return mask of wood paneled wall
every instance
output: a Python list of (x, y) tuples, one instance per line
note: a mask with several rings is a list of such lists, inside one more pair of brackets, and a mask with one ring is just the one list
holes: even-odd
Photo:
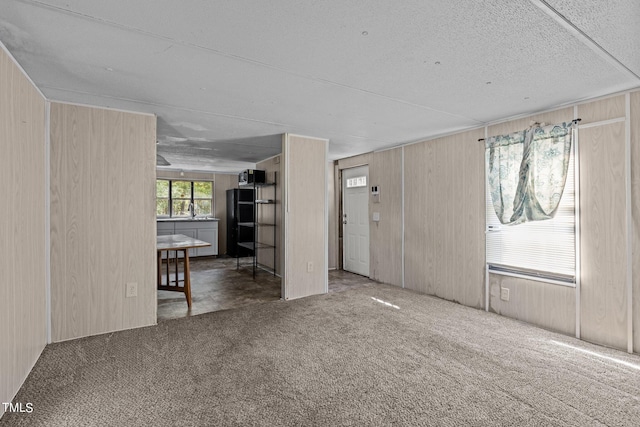
[[(575, 288), (551, 284), (543, 282), (500, 275), (491, 274), (489, 279), (490, 291), (490, 310), (498, 314), (530, 323), (558, 332), (570, 335), (575, 335), (576, 319), (576, 305)], [(510, 301), (504, 301), (500, 299), (501, 286), (510, 290)]]
[[(46, 250), (45, 230), (47, 213), (45, 204), (46, 186), (45, 149), (46, 101), (0, 43), (0, 154), (0, 195), (0, 273), (0, 325), (2, 329), (0, 343), (0, 402), (11, 402), (43, 350), (47, 341), (46, 300)], [(0, 405), (0, 417), (4, 412), (4, 407)]]
[[(155, 186), (156, 173), (155, 162), (156, 121), (154, 116), (52, 102), (50, 124), (51, 162), (51, 278), (52, 340), (57, 341), (156, 324), (156, 284), (155, 247), (156, 243)], [(125, 287), (128, 282), (138, 283), (138, 297), (125, 298)]]
[[(378, 186), (380, 191), (379, 202), (375, 203), (370, 194), (369, 201), (370, 231), (370, 277), (375, 280), (392, 285), (402, 286), (402, 156), (402, 148), (373, 153), (369, 170), (369, 187)], [(374, 211), (380, 213), (380, 221), (376, 222), (371, 220)]]
[[(581, 308), (581, 337), (586, 340), (626, 350), (627, 342), (627, 332), (626, 241), (627, 237), (625, 218), (626, 205), (625, 190), (626, 181), (625, 152), (625, 122), (619, 122), (579, 129), (580, 163), (580, 199), (582, 275), (580, 304)], [(578, 112), (582, 126), (606, 120), (625, 118), (625, 96), (614, 97), (579, 105)]]
[[(580, 200), (582, 276), (579, 302), (576, 289), (542, 282), (491, 274), (489, 281), (489, 309), (497, 313), (571, 335), (576, 333), (576, 320), (579, 313), (582, 339), (627, 350), (629, 306), (632, 310), (633, 349), (640, 352), (640, 219), (640, 91), (630, 92), (629, 135), (631, 143), (631, 206), (633, 229), (629, 235), (625, 223), (626, 200), (625, 189), (626, 97), (622, 94), (488, 126), (487, 135), (507, 134), (527, 128), (532, 121), (554, 123), (573, 120), (575, 114), (582, 119), (579, 132), (580, 150)], [(476, 141), (484, 136), (484, 128), (403, 147), (404, 155), (405, 287), (475, 307), (484, 307), (484, 211), (484, 146)], [(397, 230), (401, 225), (384, 223), (387, 209), (398, 218), (402, 208), (400, 200), (389, 200), (390, 189), (397, 188), (399, 169), (396, 149), (388, 152), (370, 153), (338, 161), (338, 169), (368, 164), (371, 184), (381, 186), (382, 201), (379, 207), (370, 203), (370, 211), (381, 211), (381, 222), (377, 225), (371, 220), (372, 279), (396, 284), (399, 260), (393, 255), (400, 253)], [(632, 244), (632, 298), (630, 302), (626, 279), (626, 246), (628, 237)], [(510, 302), (500, 300), (500, 287), (510, 288)], [(340, 200), (336, 196), (335, 203), (336, 219)], [(392, 206), (383, 205), (388, 200)]]
[[(285, 299), (293, 299), (326, 292), (328, 284), (327, 253), (327, 163), (327, 140), (284, 134), (283, 141), (282, 171), (284, 187), (282, 195), (284, 210), (284, 235), (285, 261), (283, 278)], [(309, 272), (307, 268), (309, 262), (313, 263), (313, 271)]]
[[(281, 155), (256, 163), (256, 169), (266, 170), (266, 178), (268, 182), (277, 182), (275, 187), (268, 186), (258, 190), (261, 198), (274, 199), (276, 204), (275, 208), (271, 205), (262, 205), (259, 209), (258, 221), (264, 223), (275, 223), (275, 245), (276, 249), (275, 264), (275, 269), (276, 273), (281, 275), (284, 249), (281, 241), (282, 233), (282, 183), (283, 177), (281, 171)], [(270, 268), (274, 268), (274, 258), (272, 249), (258, 249), (258, 262)], [(260, 227), (258, 231), (258, 241), (265, 243), (272, 243), (274, 240), (274, 230), (270, 227)]]
[(484, 235), (485, 224), (484, 205), (484, 147), (477, 139), (484, 137), (483, 129), (478, 129), (416, 144), (405, 147), (405, 287), (473, 307), (483, 307), (483, 293), (485, 252)]
[(633, 283), (633, 302), (632, 306), (633, 320), (633, 335), (634, 351), (640, 353), (640, 90), (630, 94), (630, 128), (631, 156), (632, 192), (631, 196), (632, 202), (633, 232), (632, 243), (633, 241), (633, 261), (632, 265)]
[(340, 170), (348, 168), (351, 168), (364, 165), (370, 165), (372, 161), (373, 153), (366, 153), (359, 155), (355, 156), (338, 160), (337, 163)]
[(339, 215), (337, 210), (339, 205), (336, 203), (339, 192), (337, 190), (336, 186), (338, 169), (335, 162), (328, 162), (328, 216), (328, 269), (337, 269), (339, 264), (337, 247), (338, 241), (338, 233)]

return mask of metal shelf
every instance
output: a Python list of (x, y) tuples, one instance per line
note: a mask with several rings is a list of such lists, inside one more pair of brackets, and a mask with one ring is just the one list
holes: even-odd
[(238, 246), (239, 246), (250, 249), (264, 249), (275, 248), (275, 246), (259, 242), (238, 242)]
[[(249, 205), (253, 205), (253, 222), (242, 222), (238, 223), (238, 227), (254, 228), (254, 241), (237, 242), (238, 247), (246, 248), (253, 252), (253, 276), (255, 279), (256, 271), (259, 265), (261, 269), (272, 271), (276, 276), (275, 266), (276, 268), (276, 248), (275, 244), (277, 236), (276, 223), (271, 223), (259, 222), (261, 210), (257, 207), (264, 205), (273, 205), (273, 217), (275, 221), (277, 215), (276, 200), (276, 194), (277, 172), (273, 172), (274, 176), (273, 182), (261, 183), (252, 183), (239, 185), (239, 188), (253, 188), (254, 200), (249, 202), (238, 202), (238, 204)], [(266, 249), (273, 250), (273, 269), (258, 263), (257, 249)], [(273, 231), (273, 244), (258, 241), (259, 227), (272, 227)], [(269, 192), (269, 197), (265, 197), (261, 195), (259, 190), (264, 187), (273, 187), (273, 198), (268, 198), (272, 195)], [(238, 257), (237, 264), (237, 268), (240, 269), (240, 262)], [(264, 237), (264, 233), (260, 236)]]

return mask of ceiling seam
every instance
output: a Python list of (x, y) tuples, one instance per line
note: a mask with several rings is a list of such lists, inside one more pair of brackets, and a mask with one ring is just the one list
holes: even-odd
[(67, 9), (51, 5), (40, 1), (32, 0), (17, 0), (23, 3), (28, 3), (38, 7), (49, 9), (59, 13), (78, 17), (84, 19), (93, 21), (150, 37), (201, 50), (217, 55), (243, 62), (249, 63), (315, 82), (327, 84), (370, 95), (402, 104), (446, 115), (453, 117), (472, 121), (481, 125), (482, 121), (471, 117), (463, 116), (390, 96), (368, 90), (322, 78), (311, 76), (245, 57), (228, 53), (212, 48), (154, 33), (135, 27), (129, 26), (112, 21), (77, 12)]
[(593, 51), (599, 56), (619, 70), (627, 73), (637, 80), (640, 80), (640, 76), (630, 69), (625, 64), (586, 33), (551, 5), (545, 0), (530, 0), (535, 5), (564, 28), (575, 35), (582, 43)]

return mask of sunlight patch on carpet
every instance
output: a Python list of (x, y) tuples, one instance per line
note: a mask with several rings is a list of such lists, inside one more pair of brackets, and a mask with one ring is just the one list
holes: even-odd
[(371, 297), (371, 299), (377, 302), (385, 305), (396, 309), (400, 309), (400, 307), (398, 306), (385, 301), (374, 297)]
[(640, 371), (640, 366), (623, 360), (618, 359), (588, 350), (577, 347), (557, 341), (551, 340), (551, 342), (555, 344), (563, 347), (568, 348), (590, 355), (603, 359), (617, 363)]

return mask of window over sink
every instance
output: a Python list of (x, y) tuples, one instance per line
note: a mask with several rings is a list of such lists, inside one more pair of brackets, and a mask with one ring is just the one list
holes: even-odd
[(156, 184), (156, 213), (158, 218), (187, 218), (191, 216), (201, 217), (206, 216), (212, 216), (213, 210), (213, 182), (209, 181), (195, 181), (175, 180), (157, 179)]

